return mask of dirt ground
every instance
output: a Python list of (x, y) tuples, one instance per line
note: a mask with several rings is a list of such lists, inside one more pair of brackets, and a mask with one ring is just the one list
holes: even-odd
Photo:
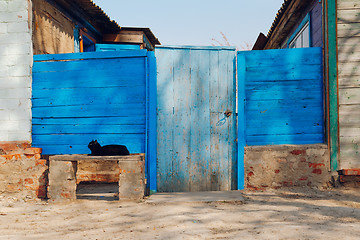
[(360, 239), (360, 191), (355, 189), (342, 189), (322, 191), (305, 189), (292, 189), (260, 192), (242, 191), (245, 199), (244, 204), (238, 202), (176, 203), (149, 204), (145, 201), (131, 202), (95, 200), (78, 200), (71, 202), (56, 203), (40, 202), (32, 202), (0, 196), (0, 239), (117, 239), (329, 239)]

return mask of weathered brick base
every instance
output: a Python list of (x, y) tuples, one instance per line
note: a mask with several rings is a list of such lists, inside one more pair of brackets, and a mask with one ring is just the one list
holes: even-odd
[(118, 163), (115, 161), (104, 161), (98, 160), (100, 161), (78, 161), (76, 177), (77, 185), (81, 182), (96, 182), (117, 183), (119, 180), (119, 170)]
[(326, 187), (331, 179), (331, 175), (329, 171), (329, 151), (326, 145), (320, 144), (315, 144), (311, 145), (290, 145), (268, 146), (261, 146), (245, 147), (245, 187), (250, 189), (259, 190), (267, 188), (272, 188), (291, 187), (304, 186), (321, 188)]
[(0, 142), (0, 193), (14, 195), (21, 197), (25, 197), (29, 199), (42, 198), (46, 198), (47, 172), (48, 169), (46, 160), (41, 159), (41, 148), (31, 148), (30, 143), (24, 142)]

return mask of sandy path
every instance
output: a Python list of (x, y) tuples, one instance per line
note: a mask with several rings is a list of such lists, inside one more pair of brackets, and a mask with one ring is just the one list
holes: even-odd
[(360, 239), (360, 190), (340, 190), (325, 192), (296, 189), (291, 191), (245, 192), (246, 204), (224, 203), (172, 203), (154, 205), (143, 202), (132, 202), (81, 200), (68, 203), (57, 203), (12, 201), (6, 198), (0, 199), (0, 239), (135, 239), (340, 239)]

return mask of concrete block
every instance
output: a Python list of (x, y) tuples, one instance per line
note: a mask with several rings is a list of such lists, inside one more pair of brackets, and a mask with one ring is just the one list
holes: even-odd
[(145, 191), (145, 176), (144, 172), (145, 162), (143, 161), (119, 161), (120, 174), (119, 179), (119, 198), (140, 199), (144, 197)]
[(51, 199), (76, 199), (76, 170), (77, 166), (76, 162), (59, 161), (53, 160), (52, 161), (50, 157), (49, 170), (49, 175), (48, 198)]
[[(31, 51), (31, 46), (25, 42), (25, 44), (19, 43), (21, 44), (11, 44), (7, 45), (6, 52), (7, 56), (12, 55), (20, 55), (23, 60), (24, 64), (22, 64), (28, 66), (29, 64), (30, 55), (32, 50)], [(19, 61), (15, 63), (18, 65), (21, 65), (21, 62)], [(9, 65), (9, 64), (10, 63), (6, 64)], [(13, 59), (8, 59), (11, 60)], [(12, 62), (14, 62), (13, 60)]]
[(8, 1), (7, 7), (7, 11), (10, 12), (16, 12), (20, 10), (27, 10), (29, 5), (28, 1), (22, 0), (10, 0), (12, 1)]

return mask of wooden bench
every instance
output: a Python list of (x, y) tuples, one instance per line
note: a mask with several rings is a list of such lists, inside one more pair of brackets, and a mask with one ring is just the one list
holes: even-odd
[(119, 199), (140, 199), (144, 197), (145, 187), (145, 154), (132, 154), (127, 156), (102, 156), (80, 155), (55, 155), (49, 157), (49, 175), (48, 198), (52, 200), (61, 199), (68, 199), (72, 200), (76, 199), (76, 182), (77, 162), (81, 160), (84, 161), (117, 161), (119, 168)]

